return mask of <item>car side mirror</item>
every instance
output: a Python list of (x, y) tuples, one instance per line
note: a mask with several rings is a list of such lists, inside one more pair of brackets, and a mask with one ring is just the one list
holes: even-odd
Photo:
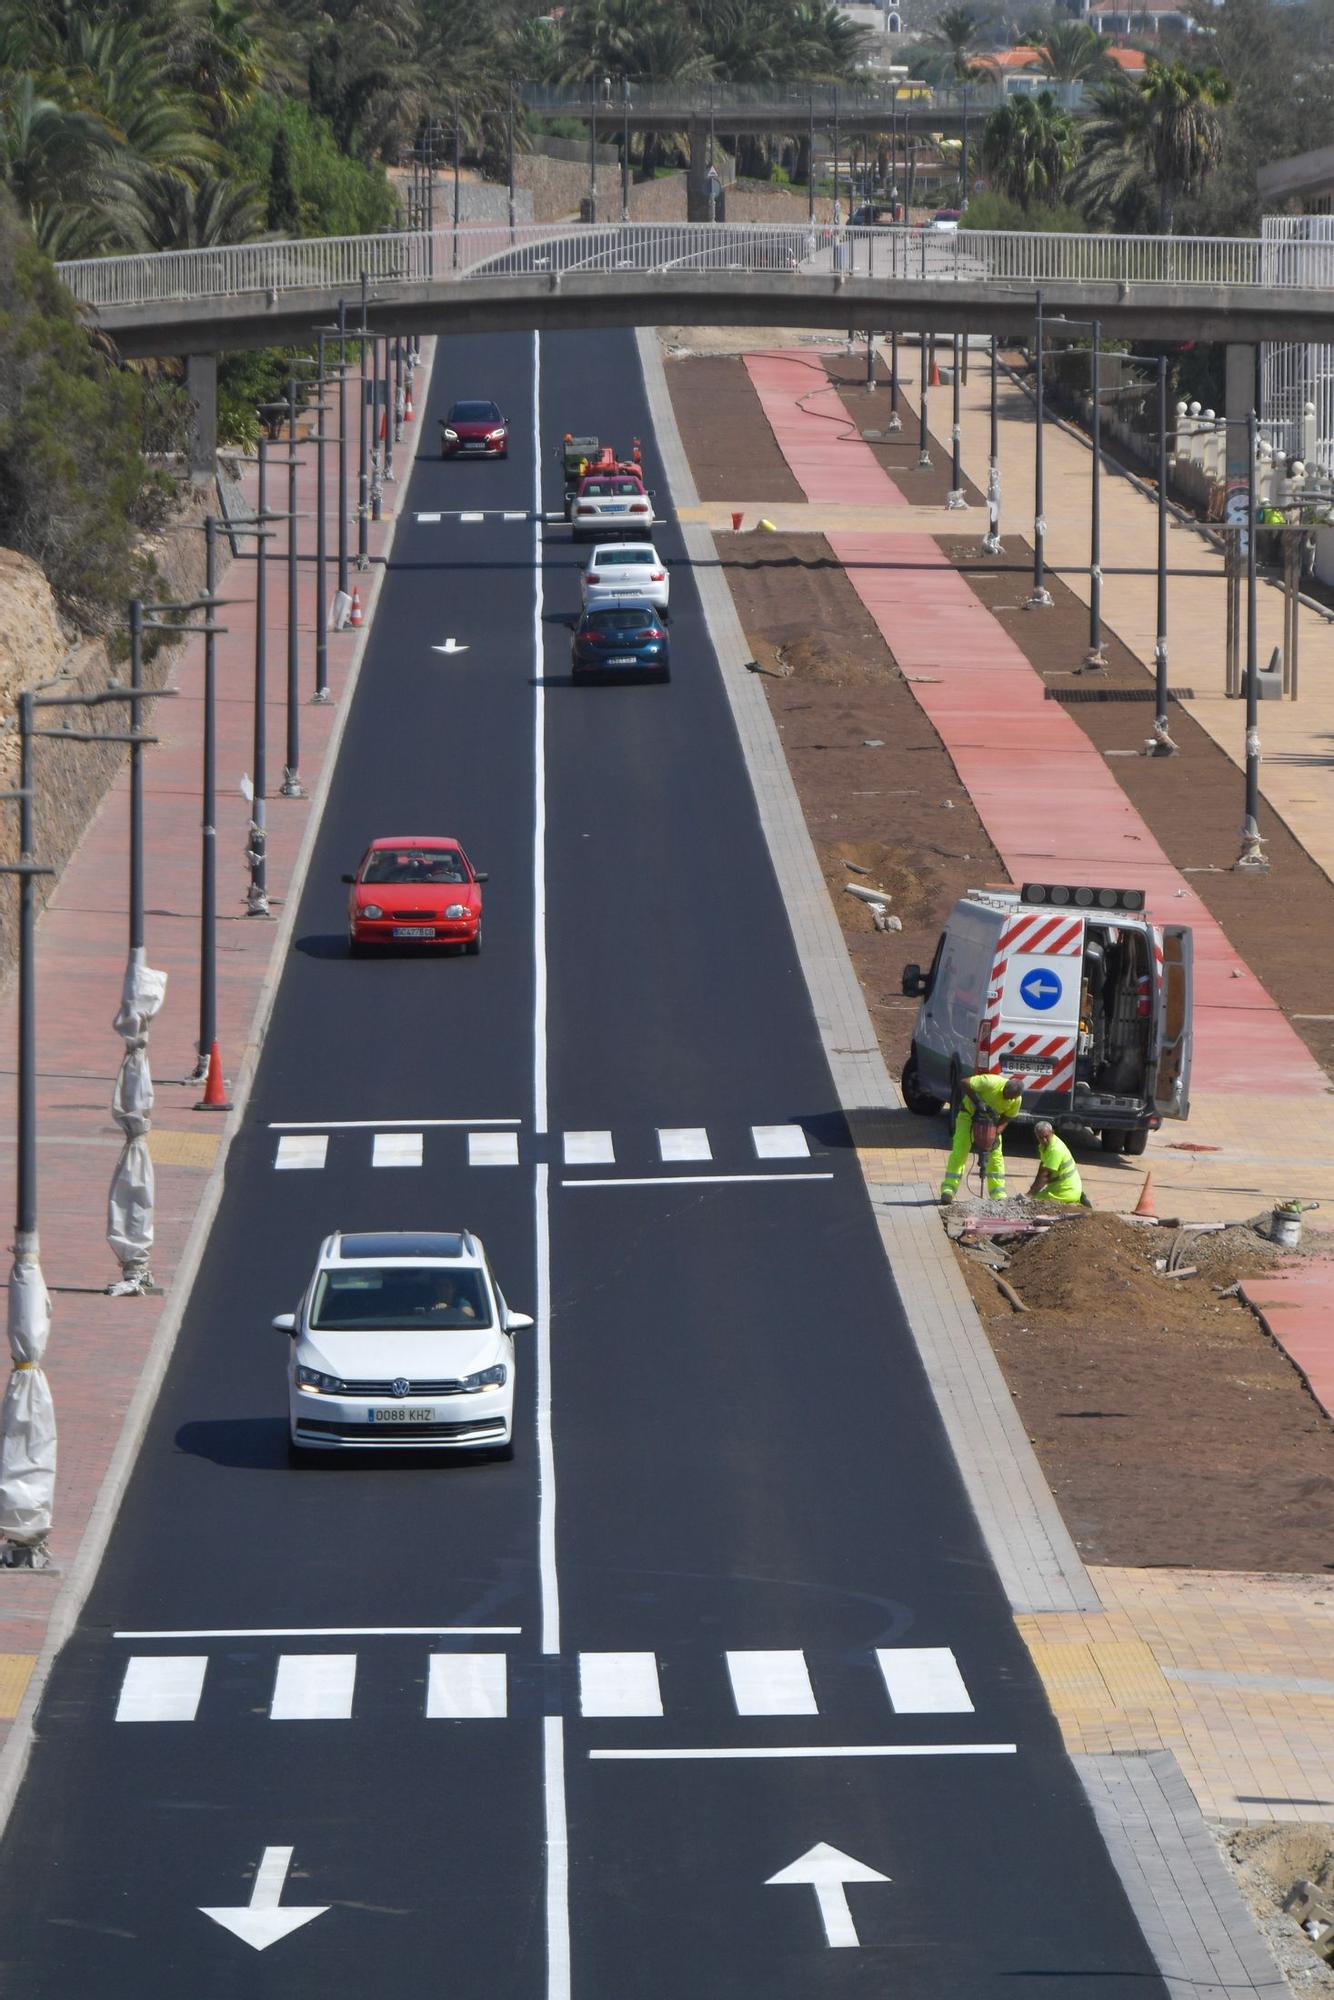
[(901, 992), (908, 997), (919, 997), (925, 994), (927, 989), (927, 981), (918, 963), (911, 962), (903, 967), (901, 975)]
[(479, 884), (489, 881), (489, 871), (479, 870), (474, 869), (473, 873), (475, 882)]
[(343, 873), (340, 879), (345, 884), (353, 884), (355, 881), (355, 875), (351, 873)]
[(505, 1316), (505, 1331), (510, 1332), (528, 1329), (533, 1327), (535, 1323), (534, 1318), (528, 1314), (511, 1310), (507, 1308)]
[(275, 1330), (286, 1332), (289, 1336), (295, 1337), (297, 1326), (296, 1315), (292, 1313), (285, 1313), (273, 1317), (272, 1325)]

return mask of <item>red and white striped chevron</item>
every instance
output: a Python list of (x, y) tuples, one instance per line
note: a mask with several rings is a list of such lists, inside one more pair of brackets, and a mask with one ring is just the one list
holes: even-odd
[(1067, 1034), (1055, 1036), (1006, 1029), (996, 1031), (990, 1038), (991, 1067), (1003, 1072), (1022, 1057), (1021, 1071), (1030, 1090), (1070, 1091), (1073, 1085), (1076, 1050), (1075, 1038)]
[(998, 1067), (1000, 1051), (996, 1036), (1004, 979), (1011, 957), (1017, 953), (1040, 956), (1078, 956), (1082, 948), (1084, 918), (1063, 912), (1056, 916), (1046, 909), (1026, 910), (1008, 919), (1001, 932), (993, 964), (991, 982), (978, 1037), (978, 1065), (981, 1069)]

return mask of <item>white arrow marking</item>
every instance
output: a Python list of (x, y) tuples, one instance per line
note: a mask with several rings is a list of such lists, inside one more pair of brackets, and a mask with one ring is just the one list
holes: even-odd
[(280, 1906), (280, 1898), (293, 1855), (292, 1846), (271, 1846), (264, 1849), (248, 1906), (231, 1907), (201, 1907), (201, 1912), (257, 1950), (262, 1950), (325, 1912), (330, 1906)]
[(459, 642), (451, 635), (443, 645), (433, 645), (432, 650), (447, 655), (453, 655), (468, 650), (468, 646)]
[(830, 1947), (858, 1947), (859, 1941), (847, 1899), (845, 1885), (850, 1882), (887, 1882), (891, 1879), (824, 1842), (819, 1842), (791, 1864), (768, 1879), (767, 1886), (805, 1884), (814, 1888), (827, 1942)]

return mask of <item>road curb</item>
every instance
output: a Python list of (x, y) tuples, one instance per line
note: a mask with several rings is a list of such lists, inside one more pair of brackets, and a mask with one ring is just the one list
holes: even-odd
[[(233, 1107), (223, 1128), (217, 1158), (210, 1170), (141, 1373), (76, 1554), (59, 1586), (32, 1674), (0, 1752), (0, 1835), (4, 1832), (24, 1776), (35, 1737), (35, 1719), (56, 1658), (75, 1625), (94, 1582), (162, 1384), (223, 1191), (231, 1142), (239, 1129), (268, 1032), (311, 855), (319, 829), (374, 621), (373, 612), (357, 635), (304, 828), (258, 994), (247, 1051), (233, 1088)], [(399, 508), (392, 516), (379, 567), (386, 569), (405, 509)], [(435, 357), (435, 342), (426, 343), (420, 368), (425, 406)], [(406, 478), (398, 489), (402, 498), (409, 482)]]

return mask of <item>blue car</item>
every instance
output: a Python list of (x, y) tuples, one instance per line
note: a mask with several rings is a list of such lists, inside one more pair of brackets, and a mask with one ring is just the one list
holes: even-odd
[(572, 644), (572, 673), (575, 680), (594, 678), (612, 679), (633, 675), (649, 676), (664, 681), (670, 678), (670, 649), (665, 612), (644, 601), (629, 600), (588, 607), (582, 612), (574, 629)]

